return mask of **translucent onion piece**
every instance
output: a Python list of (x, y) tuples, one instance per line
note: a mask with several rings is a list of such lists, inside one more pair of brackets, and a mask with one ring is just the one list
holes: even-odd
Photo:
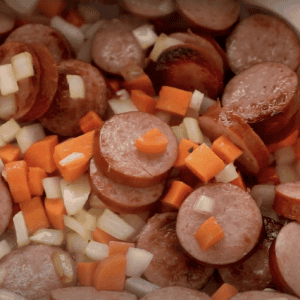
[(126, 280), (125, 283), (124, 289), (128, 292), (129, 292), (135, 295), (139, 298), (141, 298), (153, 291), (160, 288), (161, 287), (148, 281), (139, 277), (131, 277)]
[(129, 248), (127, 254), (126, 275), (126, 276), (133, 277), (139, 277), (142, 275), (149, 265), (153, 257), (153, 254), (143, 249), (135, 248)]

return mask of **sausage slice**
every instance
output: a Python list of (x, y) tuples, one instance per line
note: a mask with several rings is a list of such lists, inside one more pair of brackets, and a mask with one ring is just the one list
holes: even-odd
[(5, 183), (1, 176), (0, 181), (0, 208), (1, 206), (0, 215), (0, 235), (2, 235), (7, 227), (11, 219), (12, 215), (12, 210), (13, 204), (11, 195), (8, 188)]
[[(177, 220), (176, 229), (179, 241), (188, 254), (201, 263), (214, 266), (224, 266), (239, 262), (255, 247), (261, 237), (262, 227), (262, 217), (259, 209), (255, 201), (250, 195), (240, 188), (229, 183), (227, 184), (213, 184), (201, 187), (197, 189), (189, 195), (180, 207)], [(212, 215), (222, 228), (224, 233), (224, 238), (214, 245), (206, 250), (202, 250), (194, 236), (198, 228)], [(212, 199), (214, 204), (210, 214), (194, 211), (194, 205), (202, 195), (206, 196)]]
[(262, 291), (256, 291), (252, 290), (254, 291), (249, 291), (241, 293), (236, 294), (235, 296), (230, 299), (233, 300), (263, 300), (270, 299), (268, 300), (275, 299), (282, 299), (291, 300), (295, 300), (299, 299), (288, 294), (283, 294), (278, 292)]
[(164, 184), (163, 182), (153, 186), (145, 188), (135, 188), (115, 183), (113, 180), (106, 176), (97, 168), (95, 164), (94, 159), (91, 159), (90, 164), (90, 168), (89, 170), (91, 187), (93, 191), (100, 200), (110, 209), (119, 213), (124, 213), (129, 214), (136, 213), (140, 213), (148, 211), (153, 207), (162, 194), (164, 188)]
[(229, 37), (226, 42), (226, 53), (229, 65), (232, 71), (237, 74), (256, 64), (264, 62), (276, 62), (281, 63), (289, 67), (295, 71), (300, 63), (300, 45), (297, 36), (290, 27), (278, 18), (268, 15), (253, 15), (241, 21), (235, 28)]
[(139, 235), (137, 243), (137, 248), (145, 249), (154, 255), (152, 260), (146, 271), (143, 273), (147, 280), (162, 287), (173, 286), (181, 286), (196, 289), (202, 288), (207, 282), (214, 272), (214, 268), (206, 267), (198, 264), (189, 257), (179, 243), (176, 233), (176, 225), (177, 213), (165, 213), (161, 214), (156, 214), (148, 220), (147, 224)]
[[(143, 112), (137, 111), (119, 114), (114, 116), (105, 123), (98, 134), (95, 134), (94, 153), (95, 162), (98, 168), (102, 170), (105, 175), (117, 183), (139, 188), (152, 186), (157, 184), (164, 180), (167, 176), (174, 163), (177, 158), (178, 146), (177, 140), (170, 126), (157, 117)], [(148, 155), (138, 151), (135, 145), (135, 140), (140, 137), (145, 133), (154, 128), (156, 128), (167, 137), (168, 141), (167, 149), (164, 153), (157, 155)]]

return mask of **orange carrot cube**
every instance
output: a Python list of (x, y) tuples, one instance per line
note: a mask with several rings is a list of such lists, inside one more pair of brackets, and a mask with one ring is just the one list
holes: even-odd
[(104, 231), (101, 229), (97, 227), (96, 228), (92, 233), (92, 236), (93, 240), (100, 243), (107, 244), (111, 241), (117, 241), (119, 240)]
[(77, 263), (76, 267), (77, 271), (77, 279), (81, 286), (93, 286), (93, 276), (96, 269), (100, 262), (84, 262), (80, 263)]
[(239, 291), (232, 285), (225, 283), (210, 297), (214, 300), (228, 300), (237, 294), (238, 294)]
[(134, 104), (138, 109), (139, 111), (146, 112), (152, 114), (154, 114), (156, 110), (155, 106), (156, 106), (157, 101), (152, 97), (148, 95), (144, 92), (140, 90), (132, 90), (131, 93), (131, 99)]
[(20, 147), (7, 143), (7, 144), (1, 147), (0, 148), (0, 156), (4, 164), (15, 161), (20, 159), (21, 155), (21, 151)]
[(28, 170), (28, 178), (29, 188), (32, 196), (42, 196), (44, 192), (43, 183), (42, 185), (42, 180), (47, 177), (47, 173), (42, 169), (38, 167), (29, 167)]
[(131, 247), (135, 247), (134, 243), (130, 243), (118, 241), (110, 241), (109, 244), (109, 255), (122, 254), (126, 255), (129, 248)]
[(80, 129), (81, 127), (82, 132), (86, 133), (96, 129), (100, 129), (103, 126), (104, 122), (97, 113), (93, 111), (90, 111), (82, 117), (79, 121)]
[(199, 147), (199, 145), (190, 140), (183, 138), (180, 142), (178, 148), (178, 154), (177, 159), (174, 165), (174, 167), (177, 167), (178, 169), (182, 169), (186, 167), (185, 160), (186, 157), (190, 154), (197, 148)]
[(65, 228), (64, 219), (63, 221), (63, 216), (68, 214), (67, 213), (64, 204), (64, 202), (62, 198), (46, 198), (45, 201), (45, 210), (52, 227), (55, 229), (62, 230)]

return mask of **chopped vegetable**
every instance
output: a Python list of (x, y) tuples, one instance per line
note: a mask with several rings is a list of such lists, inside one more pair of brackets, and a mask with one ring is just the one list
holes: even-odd
[(221, 287), (211, 296), (213, 300), (228, 300), (240, 292), (232, 285), (225, 283), (223, 283)]
[(98, 227), (96, 227), (96, 229), (92, 232), (92, 236), (93, 240), (98, 242), (101, 243), (105, 244), (109, 244), (110, 241), (119, 241), (118, 239), (112, 236), (104, 231)]
[(92, 131), (96, 129), (100, 129), (103, 126), (104, 122), (97, 113), (93, 111), (90, 111), (84, 115), (79, 121), (79, 123), (81, 130), (85, 133)]
[(62, 230), (50, 229), (39, 229), (29, 238), (31, 241), (42, 244), (50, 245), (61, 246), (64, 241), (65, 236), (63, 231)]
[(156, 110), (155, 107), (157, 102), (155, 99), (144, 92), (140, 90), (136, 90), (135, 89), (131, 90), (131, 99), (134, 104), (138, 109), (139, 111), (146, 112), (152, 114), (154, 114)]
[(68, 13), (65, 19), (66, 19), (66, 21), (73, 25), (77, 27), (81, 27), (84, 23), (85, 25), (85, 21), (83, 17), (78, 11), (77, 9), (71, 9)]
[(153, 45), (158, 37), (156, 33), (154, 32), (153, 27), (154, 29), (153, 25), (146, 24), (132, 31), (133, 34), (139, 42), (140, 44), (143, 49), (146, 49)]
[(231, 181), (230, 182), (230, 183), (239, 187), (246, 191), (247, 191), (247, 188), (243, 179), (242, 175), (240, 171), (237, 171), (238, 175), (239, 176), (235, 179)]
[(117, 241), (110, 241), (109, 244), (109, 255), (122, 254), (126, 255), (130, 247), (135, 247), (135, 244), (133, 243), (129, 243)]
[(198, 243), (202, 250), (206, 250), (224, 238), (224, 233), (222, 227), (217, 223), (216, 219), (212, 216), (203, 223), (198, 229), (195, 234), (195, 237)]
[(14, 145), (9, 143), (8, 143), (1, 147), (0, 148), (0, 156), (4, 164), (5, 163), (12, 162), (20, 159), (21, 155), (21, 151), (20, 147)]
[(45, 210), (52, 227), (56, 229), (61, 229), (62, 231), (65, 227), (63, 216), (67, 214), (66, 211), (63, 200), (62, 198), (46, 198), (45, 201)]
[(196, 143), (198, 143), (200, 144), (204, 142), (204, 137), (199, 126), (197, 119), (189, 117), (185, 117), (183, 120), (183, 122), (186, 128), (188, 136), (188, 139)]
[(52, 177), (48, 177), (43, 179), (42, 182), (46, 195), (46, 197), (50, 199), (53, 198), (62, 198), (62, 194), (60, 186), (60, 182), (62, 178), (59, 176), (56, 176)]
[(161, 154), (165, 152), (167, 148), (168, 142), (168, 140), (163, 133), (160, 132), (158, 128), (155, 128), (148, 131), (140, 137), (135, 140), (135, 145), (138, 151), (148, 154)]
[(188, 155), (192, 153), (195, 149), (199, 147), (199, 145), (188, 139), (183, 138), (180, 142), (178, 148), (178, 154), (177, 159), (174, 165), (175, 168), (181, 169), (186, 168), (185, 159)]
[(196, 202), (193, 209), (194, 211), (202, 213), (207, 213), (211, 214), (213, 211), (214, 205), (215, 203), (213, 199), (202, 194)]
[(82, 225), (85, 229), (89, 230), (94, 231), (96, 227), (96, 216), (93, 215), (86, 211), (87, 210), (82, 209), (76, 213), (75, 217)]
[(21, 128), (17, 122), (13, 119), (10, 119), (10, 120), (0, 126), (0, 135), (3, 141), (8, 143), (14, 140), (21, 129)]
[(91, 236), (90, 231), (86, 230), (75, 218), (65, 215), (64, 214), (63, 218), (65, 226), (73, 230), (77, 233), (83, 238), (86, 240), (92, 239), (91, 238)]
[(296, 156), (295, 151), (293, 146), (287, 146), (276, 150), (274, 153), (274, 157), (277, 165), (284, 164), (291, 164), (295, 162)]
[(77, 98), (85, 98), (85, 89), (84, 82), (81, 76), (77, 75), (66, 75), (66, 78), (69, 85), (69, 90), (70, 98), (76, 99)]
[(19, 89), (15, 75), (12, 65), (13, 64), (6, 64), (0, 66), (0, 86), (1, 94), (4, 96), (17, 92)]
[(77, 277), (78, 281), (81, 286), (93, 286), (93, 281), (94, 273), (96, 269), (99, 264), (99, 262), (83, 262), (81, 263), (77, 263), (76, 270), (77, 268)]
[(132, 247), (128, 249), (127, 255), (126, 276), (133, 277), (140, 277), (146, 270), (151, 262), (152, 258), (153, 258), (153, 254), (143, 249), (135, 248)]
[(145, 296), (147, 294), (155, 290), (160, 288), (159, 286), (148, 281), (139, 277), (131, 277), (127, 279), (126, 278), (124, 289), (128, 292), (134, 294), (139, 298), (141, 298)]
[(93, 260), (98, 261), (102, 260), (108, 257), (109, 255), (109, 249), (107, 244), (100, 243), (95, 241), (90, 241), (86, 247), (86, 251), (85, 252), (88, 257)]
[(34, 76), (34, 71), (31, 54), (28, 52), (23, 52), (16, 55), (14, 55), (11, 59), (11, 61), (16, 79), (18, 81), (29, 77)]
[(275, 171), (278, 175), (280, 182), (280, 183), (297, 181), (298, 180), (298, 176), (296, 172), (294, 167), (291, 165), (278, 165), (275, 167)]
[(18, 247), (21, 247), (29, 244), (30, 242), (27, 229), (22, 211), (20, 211), (13, 217), (13, 221), (15, 230)]
[(206, 182), (213, 178), (217, 174), (224, 169), (225, 165), (223, 161), (208, 147), (204, 143), (197, 148), (190, 154), (185, 158), (185, 162), (188, 168), (198, 177), (204, 182)]
[(215, 175), (215, 178), (217, 182), (226, 183), (230, 182), (238, 178), (238, 176), (239, 176), (233, 163), (228, 163), (230, 164), (226, 165), (224, 169), (219, 172), (219, 173)]
[(44, 178), (48, 177), (47, 176), (46, 172), (42, 169), (38, 167), (29, 167), (28, 170), (28, 182), (31, 195), (36, 196), (42, 196), (44, 192), (43, 183), (42, 183)]

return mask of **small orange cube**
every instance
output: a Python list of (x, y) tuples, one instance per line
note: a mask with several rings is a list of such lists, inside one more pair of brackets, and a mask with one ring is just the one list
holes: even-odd
[(173, 166), (179, 169), (182, 169), (186, 167), (185, 160), (186, 157), (190, 154), (197, 148), (199, 147), (199, 145), (190, 140), (183, 138), (180, 142), (178, 148), (178, 155), (176, 160)]

